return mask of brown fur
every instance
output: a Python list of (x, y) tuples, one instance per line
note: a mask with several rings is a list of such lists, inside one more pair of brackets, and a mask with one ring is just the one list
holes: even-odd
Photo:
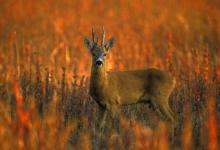
[(175, 85), (175, 81), (168, 72), (152, 68), (153, 69), (141, 70), (128, 71), (118, 72), (106, 72), (105, 67), (97, 68), (93, 67), (91, 72), (90, 87), (90, 94), (101, 106), (110, 110), (112, 106), (116, 107), (118, 106), (132, 104), (140, 102), (149, 102), (159, 110), (168, 120), (173, 121), (172, 111), (171, 111), (168, 103), (168, 99)]

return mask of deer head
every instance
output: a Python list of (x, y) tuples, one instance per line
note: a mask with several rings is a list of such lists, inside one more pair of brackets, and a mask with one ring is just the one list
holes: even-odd
[(94, 34), (93, 28), (92, 31), (92, 41), (90, 41), (86, 36), (84, 39), (84, 43), (90, 51), (90, 52), (92, 56), (93, 65), (98, 68), (103, 66), (105, 59), (105, 58), (109, 51), (113, 46), (114, 42), (115, 41), (113, 37), (111, 38), (105, 43), (104, 38), (105, 40), (105, 32), (103, 27), (102, 30), (102, 36), (100, 46), (98, 43), (98, 36)]

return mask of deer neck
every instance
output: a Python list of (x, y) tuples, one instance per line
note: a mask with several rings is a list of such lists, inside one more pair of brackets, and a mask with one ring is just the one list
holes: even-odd
[(91, 74), (90, 89), (95, 89), (100, 91), (103, 90), (108, 83), (108, 79), (105, 65), (101, 66), (103, 67), (98, 68), (93, 65), (92, 67)]

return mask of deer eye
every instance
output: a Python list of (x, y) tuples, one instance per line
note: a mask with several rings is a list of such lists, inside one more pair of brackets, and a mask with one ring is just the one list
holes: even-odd
[(106, 54), (102, 55), (105, 56), (106, 56)]
[(92, 56), (95, 56), (94, 52), (93, 54), (92, 52)]

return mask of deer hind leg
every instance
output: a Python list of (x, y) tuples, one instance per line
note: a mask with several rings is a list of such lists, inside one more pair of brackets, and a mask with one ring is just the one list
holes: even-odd
[[(150, 102), (150, 103), (153, 107), (160, 115), (161, 116), (165, 119), (170, 121), (173, 122), (174, 120), (173, 116), (175, 115), (173, 113), (169, 106), (168, 101), (169, 100), (164, 101), (160, 100), (162, 99), (161, 96), (158, 96), (154, 97), (147, 93), (145, 93), (140, 99), (141, 102)], [(165, 102), (167, 103), (164, 103)]]
[(160, 115), (161, 116), (166, 120), (167, 120), (173, 123), (174, 122), (173, 113), (170, 108), (168, 104), (169, 103), (161, 103), (161, 101), (154, 99), (156, 100), (151, 100), (152, 105), (153, 105), (156, 110)]
[(171, 140), (173, 143), (175, 132), (176, 120), (175, 120), (173, 111), (171, 110), (167, 102), (166, 104), (162, 105), (162, 109), (167, 113), (165, 113), (167, 118), (170, 118), (168, 120), (171, 122), (170, 127), (171, 136)]
[(153, 108), (154, 110), (154, 107), (151, 102), (151, 98), (150, 93), (149, 95), (146, 91), (139, 99), (138, 102), (142, 103), (147, 104), (147, 105), (149, 108)]
[(149, 102), (151, 100), (151, 96), (147, 93), (144, 93), (143, 96), (140, 97), (139, 101), (142, 102)]
[(168, 110), (168, 111), (172, 116), (174, 120), (172, 121), (175, 121), (175, 117), (174, 113), (171, 109), (169, 105), (170, 104), (165, 104), (168, 106), (166, 106)]
[(170, 130), (171, 132), (171, 137), (174, 137), (175, 119), (174, 121), (173, 113), (170, 108), (168, 104), (169, 103), (160, 103), (157, 101), (153, 101), (152, 103), (155, 108), (155, 109), (159, 114), (159, 115), (169, 122), (171, 126)]
[(153, 107), (151, 103), (151, 96), (147, 93), (144, 94), (144, 95), (140, 97), (139, 102), (143, 102), (149, 105), (150, 108)]

